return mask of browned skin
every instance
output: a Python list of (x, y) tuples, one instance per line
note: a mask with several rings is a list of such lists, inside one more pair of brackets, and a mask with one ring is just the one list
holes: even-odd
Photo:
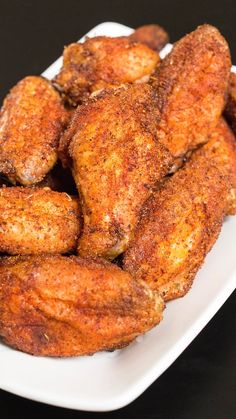
[(236, 215), (236, 140), (234, 135), (232, 131), (222, 117), (220, 121), (217, 126), (217, 127), (213, 132), (210, 137), (210, 141), (204, 147), (206, 158), (210, 159), (212, 163), (216, 165), (220, 169), (222, 173), (229, 177), (229, 190), (227, 198), (226, 207), (225, 211), (226, 215)]
[(226, 106), (224, 113), (225, 117), (236, 135), (236, 75), (235, 73), (231, 73), (230, 78), (229, 90), (228, 94), (228, 98)]
[[(208, 25), (204, 25), (177, 43), (173, 50), (160, 66), (159, 76), (162, 83), (162, 89), (155, 78), (153, 86), (146, 84), (134, 85), (105, 93), (81, 106), (76, 112), (69, 128), (60, 141), (60, 152), (65, 162), (68, 146), (76, 183), (81, 196), (84, 219), (84, 229), (79, 244), (78, 251), (80, 255), (100, 256), (112, 259), (126, 250), (131, 239), (143, 204), (150, 195), (152, 188), (163, 178), (185, 153), (200, 143), (207, 141), (208, 129), (216, 125), (223, 106), (230, 66), (228, 46), (216, 29)], [(182, 128), (184, 136), (180, 136), (179, 124)], [(163, 129), (163, 121), (166, 121), (165, 136)], [(172, 70), (175, 76), (172, 80)], [(181, 77), (184, 72), (185, 78)]]
[(91, 354), (98, 351), (119, 348), (125, 346), (137, 336), (158, 324), (162, 317), (162, 312), (164, 308), (163, 300), (144, 283), (133, 279), (130, 275), (114, 265), (102, 260), (88, 260), (77, 257), (45, 256), (3, 258), (0, 263), (0, 334), (6, 343), (25, 352), (37, 355), (60, 357)]
[(58, 93), (49, 82), (41, 77), (33, 76), (29, 76), (20, 81), (10, 92), (4, 101), (0, 116), (0, 171), (7, 175), (13, 184), (17, 182), (23, 185), (31, 185), (40, 181), (54, 165), (57, 159), (57, 151), (59, 138), (68, 120), (68, 113), (63, 106), (62, 101)]
[(54, 192), (47, 188), (42, 189), (14, 187), (9, 188), (5, 187), (0, 189), (0, 252), (4, 252), (12, 254), (63, 253), (71, 252), (75, 249), (81, 228), (81, 216), (80, 207), (77, 199), (71, 197), (65, 193)]
[(153, 85), (160, 99), (159, 104), (159, 109), (161, 113), (161, 120), (158, 127), (158, 138), (170, 151), (176, 158), (185, 154), (187, 149), (194, 149), (196, 146), (205, 142), (209, 134), (215, 127), (221, 114), (225, 104), (230, 72), (231, 61), (228, 45), (217, 29), (209, 25), (202, 25), (195, 31), (184, 37), (174, 45), (172, 52), (164, 59), (153, 77)]
[(70, 140), (69, 152), (73, 162), (73, 171), (76, 183), (81, 197), (84, 220), (84, 227), (78, 250), (80, 256), (97, 255), (112, 259), (122, 252), (128, 244), (140, 210), (156, 181), (167, 173), (171, 162), (171, 157), (165, 148), (156, 139), (156, 121), (159, 117), (157, 106), (157, 98), (153, 89), (146, 84), (141, 86), (133, 85), (129, 88), (105, 93), (97, 99), (90, 101), (88, 105), (81, 106), (73, 120), (72, 124), (65, 135), (61, 143), (62, 148)]
[(159, 55), (147, 46), (133, 41), (127, 37), (113, 38), (102, 36), (87, 39), (84, 43), (73, 43), (65, 48), (63, 56), (63, 66), (59, 74), (55, 77), (54, 81), (56, 85), (63, 93), (68, 102), (73, 105), (83, 102), (90, 94), (99, 90), (110, 87), (117, 87), (126, 83), (131, 83), (144, 78), (148, 78), (160, 61)]
[(143, 209), (141, 220), (136, 230), (133, 241), (124, 258), (124, 268), (138, 279), (144, 279), (153, 290), (158, 290), (165, 300), (173, 299), (184, 295), (189, 289), (196, 274), (208, 253), (218, 237), (225, 214), (233, 204), (233, 198), (229, 201), (233, 178), (235, 183), (236, 166), (234, 140), (229, 129), (223, 119), (214, 132), (209, 142), (193, 154), (188, 163), (181, 169), (165, 182), (162, 188), (151, 196)]
[(156, 24), (148, 24), (150, 25), (145, 25), (140, 27), (135, 30), (133, 34), (131, 34), (129, 38), (136, 42), (138, 42), (142, 43), (146, 45), (150, 48), (154, 50), (159, 52), (168, 42), (169, 40), (169, 36), (167, 32), (160, 26)]

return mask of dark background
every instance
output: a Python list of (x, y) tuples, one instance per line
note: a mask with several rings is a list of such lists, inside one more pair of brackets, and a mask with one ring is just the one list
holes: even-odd
[[(188, 0), (181, 1), (167, 0), (125, 0), (101, 0), (97, 1), (85, 0), (48, 1), (18, 0), (0, 0), (0, 94), (2, 99), (10, 87), (23, 77), (30, 74), (39, 74), (61, 54), (63, 46), (78, 39), (96, 25), (105, 21), (114, 21), (134, 27), (147, 23), (159, 23), (167, 29), (173, 42), (200, 24), (207, 22), (215, 25), (219, 28), (230, 43), (233, 60), (236, 64), (236, 5), (235, 0), (199, 0), (195, 2)], [(235, 331), (236, 293), (234, 293), (213, 320), (178, 359), (140, 398), (127, 407), (116, 412), (95, 414), (65, 410), (29, 401), (0, 391), (0, 418), (68, 419), (83, 418), (142, 419), (232, 419), (236, 418), (236, 335)]]

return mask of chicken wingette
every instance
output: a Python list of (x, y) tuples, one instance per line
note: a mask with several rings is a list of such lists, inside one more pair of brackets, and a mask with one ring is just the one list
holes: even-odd
[(227, 213), (231, 213), (236, 204), (236, 153), (235, 138), (225, 122), (221, 120), (208, 143), (195, 152), (185, 166), (164, 182), (160, 190), (155, 191), (143, 208), (141, 219), (136, 229), (133, 240), (125, 255), (123, 267), (136, 278), (144, 280), (153, 290), (158, 290), (165, 301), (182, 296), (188, 291), (197, 272), (201, 266), (207, 254), (214, 244), (220, 232), (224, 217)]
[(209, 134), (216, 126), (225, 105), (229, 83), (231, 61), (229, 48), (227, 43), (214, 26), (204, 25), (187, 35), (174, 45), (173, 50), (166, 57), (153, 75), (152, 84), (159, 98), (159, 106), (161, 117), (157, 132), (158, 140), (162, 142), (176, 159), (186, 154), (186, 150), (193, 149), (200, 144), (205, 142)]
[(145, 45), (134, 41), (128, 37), (123, 37), (113, 38), (102, 36), (89, 38), (82, 43), (73, 43), (65, 48), (63, 56), (63, 65), (59, 73), (54, 79), (55, 84), (63, 94), (66, 101), (72, 105), (76, 105), (86, 100), (92, 93), (108, 87), (116, 88), (125, 83), (130, 83), (147, 78), (151, 75), (160, 61), (159, 54)]
[(156, 139), (156, 121), (158, 113), (155, 94), (150, 86), (146, 85), (141, 87), (134, 85), (129, 88), (112, 93), (105, 94), (97, 100), (92, 101), (86, 106), (81, 106), (70, 127), (60, 143), (62, 147), (71, 139), (69, 147), (70, 155), (73, 160), (73, 174), (80, 194), (84, 220), (84, 226), (78, 250), (80, 255), (100, 256), (112, 259), (121, 253), (127, 246), (134, 227), (136, 223), (139, 210), (149, 195), (152, 187), (156, 181), (167, 173), (171, 163), (171, 159), (167, 150)]
[(115, 265), (103, 260), (88, 260), (77, 257), (55, 256), (26, 256), (2, 258), (0, 262), (0, 335), (6, 343), (15, 348), (34, 355), (53, 356), (59, 357), (91, 354), (98, 351), (115, 349), (125, 346), (141, 334), (158, 324), (161, 319), (164, 306), (162, 298), (156, 292), (152, 292), (146, 284), (133, 278)]
[(81, 213), (78, 200), (65, 193), (55, 192), (47, 188), (38, 188), (4, 187), (0, 189), (0, 252), (12, 254), (66, 253), (75, 250), (78, 238), (81, 228)]
[(70, 162), (81, 199), (84, 218), (84, 229), (79, 242), (78, 251), (81, 256), (100, 256), (112, 259), (127, 249), (139, 217), (140, 209), (156, 185), (173, 167), (186, 152), (207, 141), (207, 135), (216, 125), (223, 109), (231, 66), (228, 45), (216, 28), (205, 24), (175, 44), (171, 53), (164, 59), (150, 84), (133, 85), (113, 91), (107, 91), (78, 108), (68, 129), (62, 137), (60, 143), (60, 152), (62, 160)]
[(18, 182), (23, 185), (31, 185), (41, 181), (44, 177), (54, 165), (57, 159), (57, 151), (59, 138), (68, 121), (69, 113), (64, 107), (59, 94), (47, 80), (41, 77), (33, 76), (29, 76), (20, 81), (16, 86), (14, 86), (4, 101), (0, 114), (0, 172), (4, 173), (10, 180), (14, 184)]

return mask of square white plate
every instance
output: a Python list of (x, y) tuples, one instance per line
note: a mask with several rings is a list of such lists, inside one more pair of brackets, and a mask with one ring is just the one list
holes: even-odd
[[(168, 303), (161, 324), (125, 349), (109, 353), (100, 353), (93, 356), (67, 359), (55, 359), (35, 357), (16, 351), (0, 343), (0, 388), (21, 396), (38, 401), (63, 407), (91, 411), (105, 411), (114, 410), (130, 403), (136, 398), (169, 367), (216, 313), (236, 287), (236, 250), (235, 246), (236, 228), (236, 218), (230, 217), (224, 224), (221, 235), (214, 248), (208, 256), (204, 266), (199, 273), (190, 292), (184, 298)], [(114, 36), (127, 35), (131, 33), (132, 29), (117, 23), (108, 22), (99, 25), (86, 35), (90, 36), (101, 35)], [(53, 77), (58, 71), (61, 65), (61, 57), (42, 74), (49, 78)], [(165, 51), (169, 50), (171, 46), (166, 46)]]

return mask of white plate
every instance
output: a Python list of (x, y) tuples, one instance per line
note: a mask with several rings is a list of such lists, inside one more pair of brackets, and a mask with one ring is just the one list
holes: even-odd
[[(236, 252), (235, 248), (236, 226), (236, 218), (230, 217), (225, 223), (220, 237), (213, 250), (208, 256), (203, 268), (199, 273), (190, 292), (182, 299), (173, 301), (168, 304), (164, 314), (164, 319), (161, 324), (125, 349), (109, 353), (100, 353), (93, 356), (68, 359), (55, 359), (35, 357), (13, 350), (0, 343), (0, 388), (24, 397), (49, 404), (70, 408), (91, 411), (105, 411), (114, 410), (130, 403), (136, 398), (167, 369), (205, 326), (227, 299), (236, 287)], [(130, 34), (133, 30), (120, 24), (107, 22), (99, 25), (89, 32), (88, 36), (101, 35), (117, 36)], [(59, 59), (43, 73), (46, 77), (52, 78), (61, 66), (61, 59)]]

